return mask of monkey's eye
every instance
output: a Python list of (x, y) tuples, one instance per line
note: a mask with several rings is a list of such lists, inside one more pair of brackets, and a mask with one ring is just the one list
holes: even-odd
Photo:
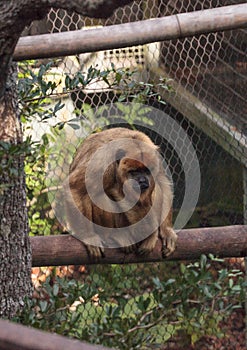
[(147, 168), (142, 168), (144, 169), (137, 168), (139, 169), (133, 169), (129, 171), (129, 174), (132, 176), (143, 175), (150, 175), (151, 173), (149, 169)]
[(136, 170), (130, 170), (128, 173), (133, 176), (134, 176), (140, 173), (140, 171)]
[(144, 169), (145, 174), (150, 175), (151, 173), (151, 169), (147, 168)]

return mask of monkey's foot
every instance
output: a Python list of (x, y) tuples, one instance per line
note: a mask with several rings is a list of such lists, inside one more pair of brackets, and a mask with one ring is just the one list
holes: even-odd
[(164, 232), (161, 238), (162, 240), (162, 254), (164, 258), (172, 254), (174, 251), (176, 247), (177, 236), (174, 230), (173, 229), (168, 227), (168, 228), (165, 229), (165, 235)]
[(121, 249), (124, 253), (129, 254), (135, 252), (137, 248), (136, 244), (132, 244), (134, 245), (125, 246), (121, 247)]
[(158, 236), (157, 234), (153, 234), (147, 238), (143, 241), (141, 243), (138, 249), (138, 254), (143, 255), (147, 255), (153, 251), (155, 247), (157, 240)]
[(100, 259), (105, 257), (104, 253), (104, 249), (101, 247), (94, 246), (88, 245), (86, 245), (86, 247), (88, 251), (90, 258), (91, 259), (94, 261), (99, 261)]

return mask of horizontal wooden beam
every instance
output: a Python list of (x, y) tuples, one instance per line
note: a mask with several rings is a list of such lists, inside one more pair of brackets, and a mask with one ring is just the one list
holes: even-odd
[(0, 350), (56, 350), (60, 349), (73, 350), (105, 350), (110, 349), (97, 345), (90, 345), (86, 343), (75, 340), (69, 339), (63, 336), (49, 333), (32, 328), (26, 327), (22, 325), (12, 323), (6, 320), (0, 320)]
[[(152, 262), (163, 261), (161, 250), (161, 241), (158, 242), (153, 252), (147, 256), (138, 256), (136, 253), (126, 254), (119, 249), (105, 249), (105, 257), (97, 262), (93, 261), (89, 258), (85, 247), (81, 242), (70, 235), (58, 235), (56, 236), (47, 236), (31, 237), (31, 242), (33, 254), (33, 266), (47, 266), (95, 264), (95, 263), (104, 264), (119, 264), (145, 262)], [(178, 232), (178, 236), (177, 247), (174, 253), (170, 257), (164, 260), (193, 260), (198, 258), (203, 254), (212, 254), (219, 257), (242, 257), (247, 256), (247, 226), (241, 225), (237, 226), (215, 227), (207, 228), (185, 229)]]
[(28, 59), (47, 58), (71, 55), (88, 52), (93, 52), (110, 49), (127, 47), (159, 41), (181, 38), (199, 34), (233, 29), (247, 27), (247, 4), (239, 4), (211, 9), (180, 14), (158, 18), (116, 25), (107, 26), (100, 28), (85, 30), (81, 30), (33, 36), (21, 37), (16, 47), (14, 54), (14, 60), (17, 61)]

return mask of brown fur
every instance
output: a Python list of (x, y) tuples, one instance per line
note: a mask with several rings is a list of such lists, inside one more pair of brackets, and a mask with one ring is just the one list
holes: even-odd
[[(139, 243), (130, 245), (126, 242), (124, 237), (118, 237), (116, 232), (116, 239), (120, 245), (125, 246), (125, 251), (137, 250), (141, 254), (150, 253), (154, 248), (159, 236), (162, 240), (164, 257), (170, 254), (175, 250), (176, 235), (172, 227), (172, 193), (170, 184), (167, 178), (157, 153), (157, 147), (144, 133), (123, 128), (114, 128), (93, 134), (86, 139), (78, 149), (70, 168), (69, 183), (71, 194), (67, 196), (67, 215), (68, 225), (78, 239), (84, 240), (85, 234), (81, 231), (93, 232), (94, 228), (93, 223), (104, 227), (113, 228), (128, 227), (144, 218), (153, 206), (154, 211), (148, 222), (144, 223), (143, 230), (148, 232)], [(117, 206), (125, 197), (123, 190), (123, 183), (127, 184), (125, 189), (129, 200), (137, 200), (136, 204), (130, 209), (121, 208), (122, 213), (113, 213), (100, 208), (93, 203), (89, 197), (85, 183), (86, 170), (94, 153), (112, 141), (118, 141), (118, 148), (108, 146), (106, 158), (112, 156), (115, 160), (103, 171), (104, 160), (96, 157), (93, 163), (91, 161), (92, 171), (87, 179), (87, 187), (99, 198), (106, 194)], [(101, 237), (97, 237), (93, 245), (86, 245), (91, 256), (97, 259), (104, 254), (101, 246)], [(150, 185), (138, 194), (129, 183), (128, 179), (146, 182)], [(85, 215), (92, 224), (78, 220), (78, 210)], [(99, 173), (103, 176), (104, 195), (99, 189)], [(160, 221), (159, 227), (152, 232), (147, 230), (155, 224)], [(131, 141), (126, 143), (126, 139)]]

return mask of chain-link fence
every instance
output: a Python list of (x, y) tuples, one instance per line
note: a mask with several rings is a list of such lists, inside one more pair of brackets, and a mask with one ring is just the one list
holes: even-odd
[[(246, 121), (247, 49), (247, 28), (229, 31), (198, 35), (192, 37), (121, 49), (117, 49), (61, 58), (54, 65), (53, 75), (58, 80), (64, 81), (66, 75), (72, 77), (80, 71), (86, 72), (92, 66), (102, 70), (110, 68), (113, 63), (115, 68), (136, 69), (137, 80), (146, 83), (159, 81), (160, 77), (171, 80), (172, 91), (160, 91), (161, 97), (166, 101), (165, 105), (154, 98), (148, 98), (149, 105), (171, 117), (182, 127), (191, 141), (200, 164), (201, 180), (199, 199), (193, 214), (186, 227), (204, 227), (243, 224), (247, 193), (244, 193), (243, 178), (246, 169), (247, 125)], [(228, 268), (243, 268), (242, 261), (209, 262), (202, 258), (199, 264), (188, 265), (173, 263), (144, 264), (123, 266), (70, 267), (59, 269), (57, 275), (76, 278), (65, 282), (61, 282), (53, 297), (43, 287), (38, 297), (44, 301), (50, 299), (48, 303), (57, 303), (58, 289), (70, 306), (69, 321), (64, 327), (65, 333), (94, 342), (123, 349), (151, 348), (168, 349), (189, 349), (192, 343), (199, 349), (244, 349), (244, 311), (241, 307), (235, 310), (229, 307), (241, 303), (237, 271), (232, 278), (226, 272)], [(26, 33), (32, 34), (47, 32), (51, 33), (117, 24), (234, 4), (244, 3), (244, 0), (212, 1), (191, 0), (153, 1), (135, 2), (118, 10), (111, 18), (104, 20), (90, 19), (61, 10), (52, 9), (44, 21), (35, 23)], [(155, 127), (141, 127), (161, 149), (169, 166), (174, 185), (174, 211), (176, 216), (183, 201), (185, 190), (185, 173), (177, 151), (160, 136), (159, 130), (164, 128), (164, 119), (155, 118)], [(115, 101), (116, 95), (114, 91), (96, 83), (82, 91), (76, 90), (62, 98), (66, 106), (60, 112), (60, 122), (73, 118), (75, 109), (84, 113), (86, 104), (97, 110), (102, 106)], [(45, 205), (42, 213), (31, 212), (33, 216), (32, 228), (36, 234), (61, 232), (60, 224), (46, 220), (47, 227), (38, 221), (53, 213), (43, 199), (38, 199)], [(34, 279), (39, 286), (43, 279), (47, 281), (48, 288), (54, 288), (51, 269), (34, 271)], [(62, 332), (63, 315), (58, 305), (48, 328)], [(32, 134), (43, 134), (42, 124), (34, 124)], [(48, 306), (42, 303), (35, 312), (40, 315)], [(175, 134), (177, 146), (183, 144), (179, 133)]]

